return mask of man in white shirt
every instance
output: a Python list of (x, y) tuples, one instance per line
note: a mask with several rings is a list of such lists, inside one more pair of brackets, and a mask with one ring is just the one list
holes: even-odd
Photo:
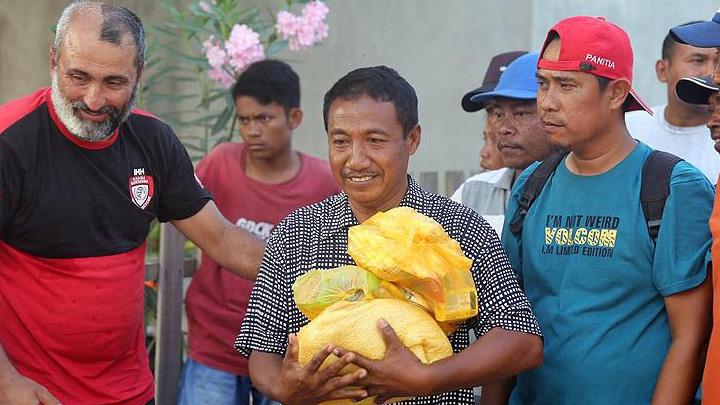
[(706, 106), (685, 103), (678, 98), (675, 89), (677, 81), (684, 77), (706, 76), (710, 74), (718, 60), (718, 56), (713, 48), (700, 48), (678, 42), (672, 33), (668, 33), (663, 42), (662, 58), (656, 62), (656, 73), (659, 81), (667, 84), (667, 104), (652, 107), (654, 115), (651, 116), (643, 112), (630, 112), (626, 114), (626, 126), (633, 137), (655, 149), (666, 151), (675, 154), (698, 168), (715, 184), (720, 173), (720, 161), (717, 157), (706, 123), (710, 115)]
[(480, 214), (499, 232), (502, 226), (506, 207), (515, 178), (532, 163), (547, 158), (554, 150), (547, 139), (546, 132), (537, 113), (536, 99), (537, 81), (535, 77), (538, 53), (524, 55), (513, 61), (503, 73), (494, 91), (477, 94), (471, 97), (472, 102), (484, 104), (496, 123), (497, 143), (504, 162), (507, 167), (500, 169), (481, 173), (466, 180), (450, 198), (470, 207)]

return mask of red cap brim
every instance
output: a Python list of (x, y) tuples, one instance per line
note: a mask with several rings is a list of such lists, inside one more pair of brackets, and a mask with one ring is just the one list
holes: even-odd
[(631, 87), (629, 94), (624, 107), (624, 111), (628, 112), (629, 111), (644, 110), (651, 115), (653, 115), (651, 108), (645, 102), (637, 93), (634, 88)]

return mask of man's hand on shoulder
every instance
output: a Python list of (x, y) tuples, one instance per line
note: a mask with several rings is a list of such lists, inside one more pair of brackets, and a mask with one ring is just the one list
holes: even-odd
[(15, 373), (8, 377), (0, 379), (0, 405), (35, 405), (39, 404), (46, 405), (59, 405), (60, 403), (56, 398), (51, 395), (47, 389), (34, 381), (19, 374)]

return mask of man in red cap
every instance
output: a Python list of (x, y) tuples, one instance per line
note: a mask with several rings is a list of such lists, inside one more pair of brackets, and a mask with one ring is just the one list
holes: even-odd
[[(555, 167), (529, 210), (520, 210), (520, 197), (529, 176), (538, 166), (533, 165), (518, 179), (508, 209), (503, 241), (545, 333), (545, 361), (541, 368), (519, 374), (509, 400), (513, 404), (597, 404), (690, 403), (698, 387), (708, 326), (710, 291), (708, 272), (710, 237), (707, 221), (712, 207), (713, 186), (701, 172), (683, 160), (670, 167), (667, 178), (655, 179), (669, 186), (669, 195), (665, 201), (659, 233), (651, 236), (652, 222), (646, 220), (640, 198), (645, 163), (653, 150), (631, 138), (624, 121), (624, 112), (648, 108), (631, 86), (633, 54), (629, 38), (621, 28), (599, 17), (570, 17), (549, 29), (538, 64), (538, 109), (551, 142), (570, 153)], [(487, 399), (506, 400), (510, 384), (505, 383), (486, 388)], [(511, 225), (524, 216), (521, 229)]]

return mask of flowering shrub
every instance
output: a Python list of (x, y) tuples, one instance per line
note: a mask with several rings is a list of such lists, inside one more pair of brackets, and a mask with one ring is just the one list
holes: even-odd
[(278, 13), (276, 28), (281, 35), (283, 39), (289, 41), (289, 49), (296, 51), (308, 48), (321, 41), (328, 36), (328, 26), (325, 22), (325, 18), (329, 12), (329, 8), (321, 1), (312, 1), (305, 6), (300, 17), (296, 16), (288, 11), (282, 11)]
[[(178, 131), (192, 157), (198, 160), (219, 143), (230, 140), (235, 129), (234, 101), (228, 91), (242, 72), (251, 64), (276, 54), (287, 46), (292, 51), (300, 51), (316, 45), (328, 36), (328, 26), (325, 20), (329, 12), (328, 6), (321, 0), (283, 0), (275, 11), (271, 8), (261, 10), (256, 7), (248, 6), (244, 0), (204, 0), (192, 2), (181, 11), (168, 0), (164, 2), (171, 20), (154, 30), (160, 41), (150, 41), (148, 73), (140, 100), (152, 104), (162, 100), (173, 104), (169, 112), (158, 114)], [(156, 90), (163, 82), (174, 87), (181, 87), (180, 91), (163, 92)], [(292, 10), (298, 2), (303, 5), (300, 14), (293, 14)]]

